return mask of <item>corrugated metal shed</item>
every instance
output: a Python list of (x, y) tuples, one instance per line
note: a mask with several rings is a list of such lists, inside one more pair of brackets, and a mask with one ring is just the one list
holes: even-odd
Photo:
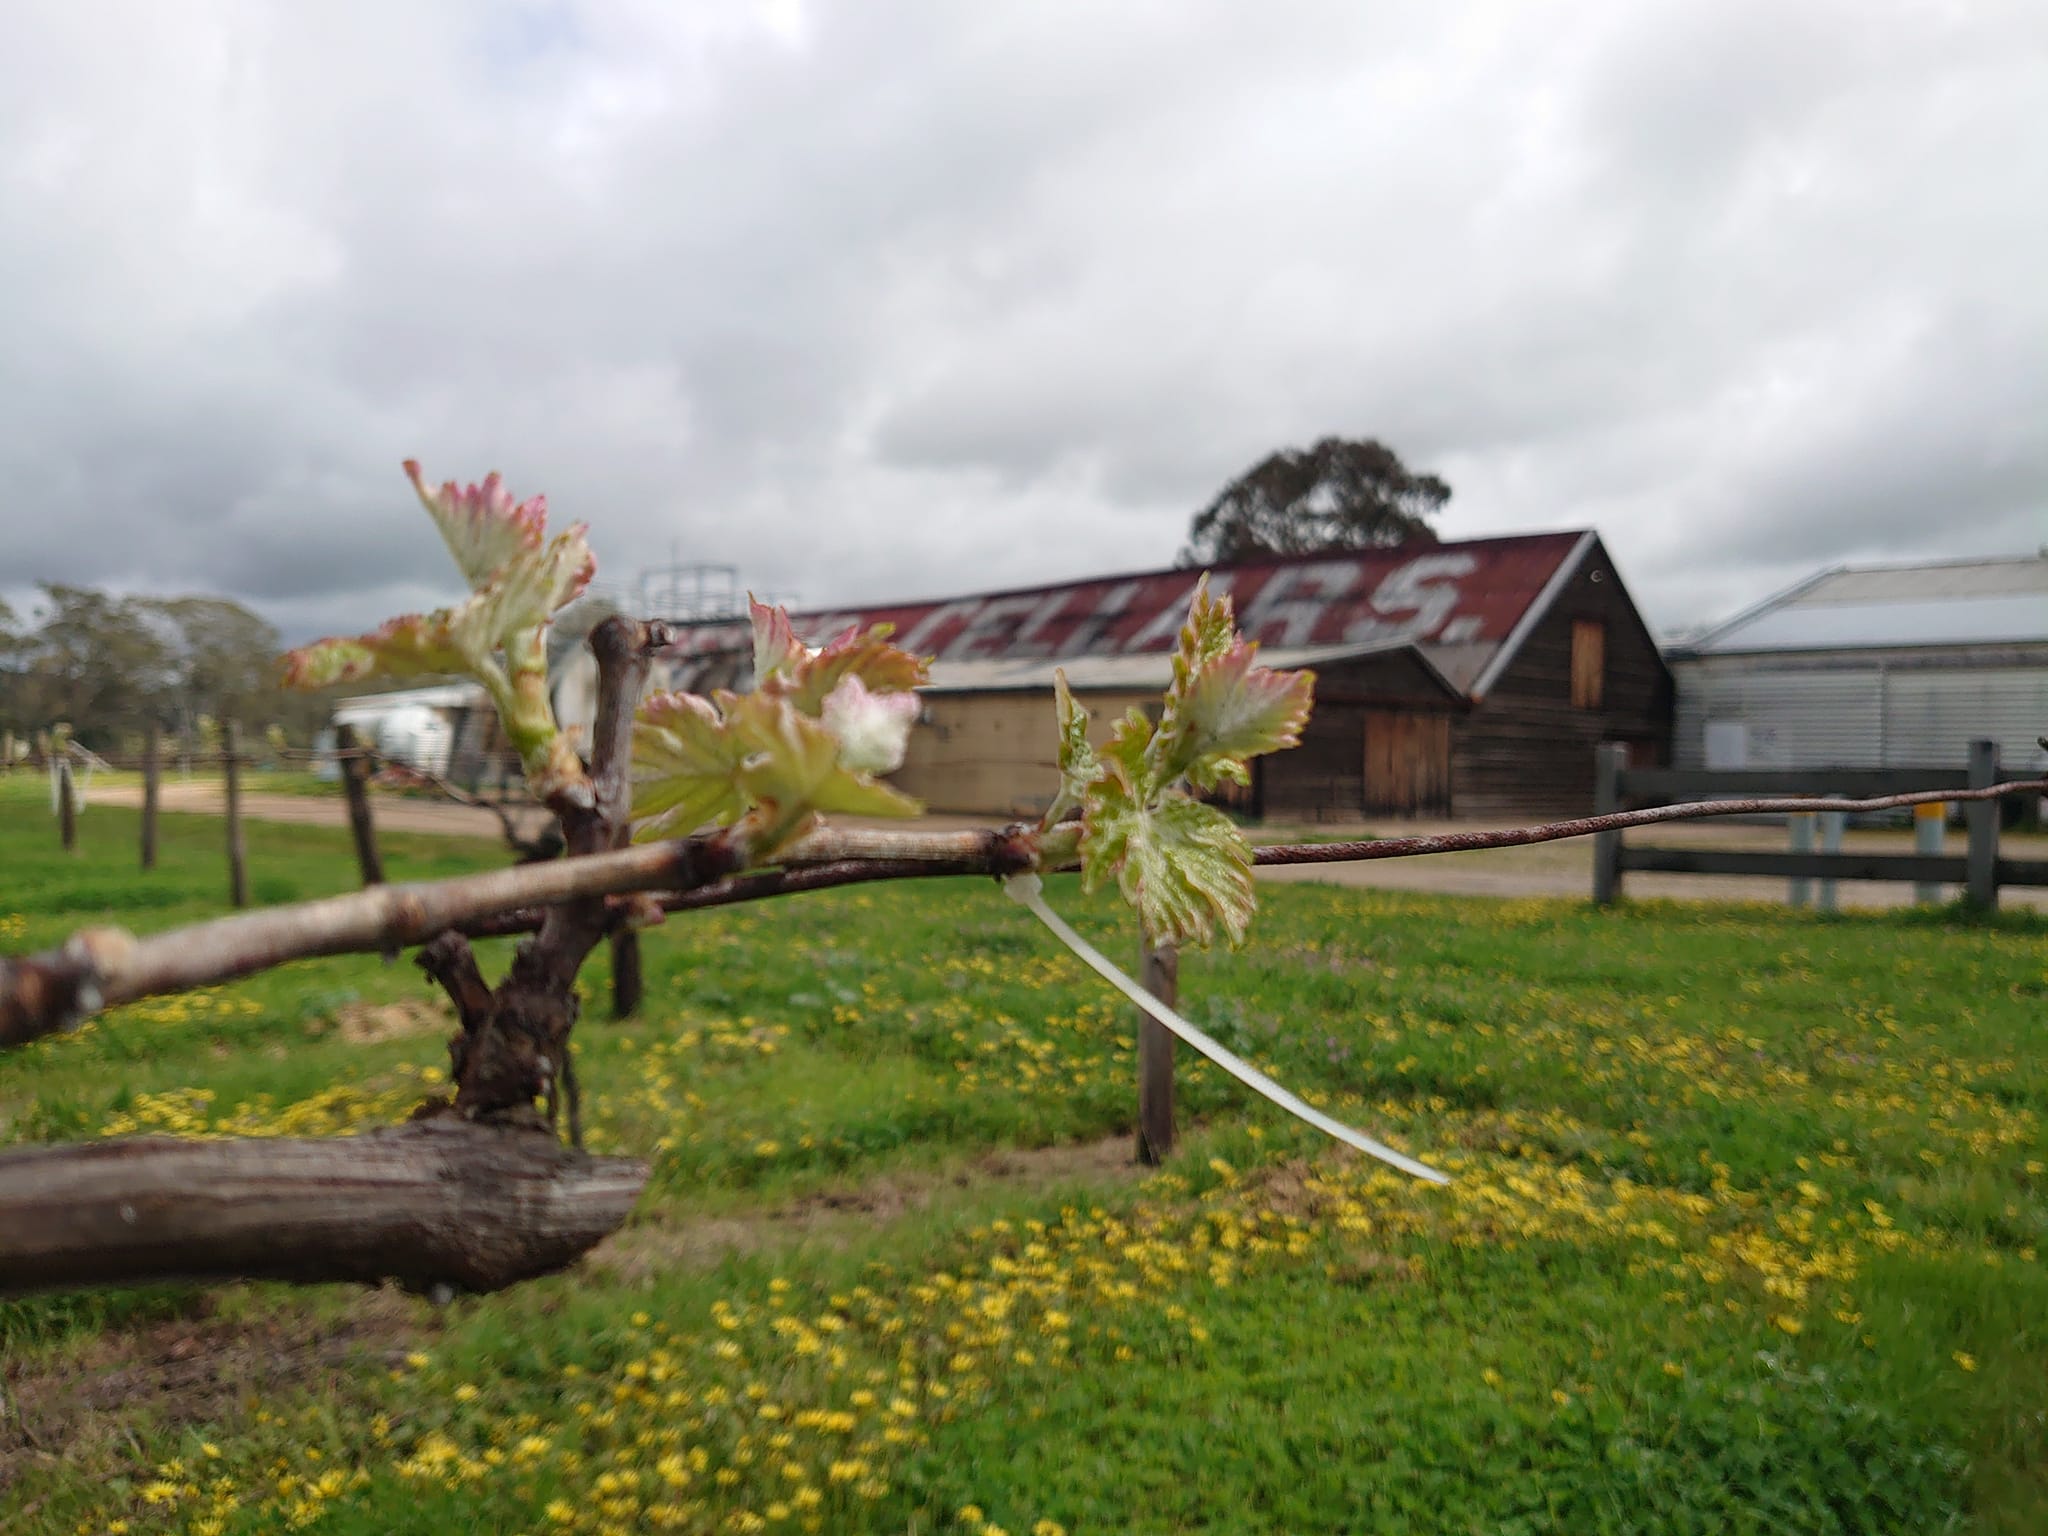
[(1718, 655), (1757, 651), (1826, 650), (1872, 647), (2048, 642), (2048, 560), (2038, 556), (1883, 568), (1840, 568), (1827, 571), (1713, 629), (1682, 648), (1683, 654)]
[(1994, 739), (2006, 767), (2022, 770), (2043, 760), (2036, 738), (2048, 731), (2048, 558), (2034, 556), (1825, 571), (1669, 653), (1678, 689), (1674, 756), (1680, 767), (1917, 766), (1959, 762), (1970, 739)]

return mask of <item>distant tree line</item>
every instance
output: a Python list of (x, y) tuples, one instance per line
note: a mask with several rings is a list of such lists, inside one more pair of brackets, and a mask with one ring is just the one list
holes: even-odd
[(166, 598), (119, 596), (88, 587), (43, 582), (34, 610), (24, 616), (0, 600), (0, 728), (24, 740), (60, 722), (69, 724), (73, 739), (105, 755), (128, 753), (151, 721), (190, 744), (201, 738), (204, 722), (239, 719), (254, 732), (281, 725), (290, 741), (304, 743), (331, 712), (331, 698), (283, 690), (278, 681), (282, 638), (266, 620), (230, 599), (200, 596)]

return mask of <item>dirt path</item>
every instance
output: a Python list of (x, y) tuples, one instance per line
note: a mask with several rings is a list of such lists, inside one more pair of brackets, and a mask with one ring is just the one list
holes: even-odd
[[(1585, 898), (1591, 890), (1592, 839), (1584, 838), (1525, 847), (1343, 865), (1305, 866), (1261, 871), (1261, 878), (1465, 896)], [(491, 812), (452, 804), (381, 795), (375, 799), (375, 819), (381, 829), (499, 839), (499, 823)], [(1780, 879), (1630, 873), (1626, 879), (1626, 893), (1642, 898), (1782, 902), (1788, 882)], [(1786, 848), (1784, 829), (1765, 825), (1692, 823), (1633, 833), (1632, 842), (1665, 846), (1772, 851)], [(254, 819), (338, 827), (347, 824), (341, 799), (256, 792), (243, 795), (244, 814)], [(1841, 882), (1838, 900), (1844, 908), (1881, 908), (1910, 904), (1911, 886), (1876, 882)], [(222, 808), (219, 786), (202, 783), (163, 785), (162, 806), (165, 811), (219, 814)], [(1912, 852), (1910, 830), (1850, 831), (1844, 849), (1856, 852)], [(1472, 824), (1449, 822), (1397, 822), (1371, 829), (1388, 836), (1472, 830)], [(1999, 899), (2009, 906), (2048, 910), (2048, 890), (2006, 889)], [(939, 815), (926, 818), (925, 825), (946, 830), (997, 824), (993, 818)], [(139, 806), (140, 790), (129, 786), (109, 786), (93, 795), (100, 803)], [(533, 808), (519, 813), (522, 836), (537, 828), (545, 813)], [(1369, 835), (1366, 829), (1314, 828), (1317, 837)], [(1261, 841), (1286, 841), (1294, 829), (1274, 828), (1258, 834)], [(2026, 856), (2036, 856), (2037, 836), (2013, 840)], [(1960, 832), (1950, 832), (1947, 851), (1959, 855), (1963, 845)]]
[[(375, 823), (382, 830), (477, 837), (495, 841), (501, 838), (500, 822), (491, 811), (448, 803), (377, 794), (373, 800)], [(241, 797), (243, 814), (250, 819), (296, 824), (341, 827), (347, 826), (346, 807), (338, 792), (332, 797), (245, 791)], [(163, 783), (159, 803), (162, 811), (219, 815), (224, 809), (222, 792), (217, 782)], [(139, 808), (143, 797), (138, 787), (122, 785), (94, 789), (95, 803)], [(514, 811), (522, 836), (536, 830), (547, 817), (538, 807)]]

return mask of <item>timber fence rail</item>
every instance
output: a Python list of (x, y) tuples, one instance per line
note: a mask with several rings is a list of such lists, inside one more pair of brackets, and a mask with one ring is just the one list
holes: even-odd
[[(1965, 766), (1886, 768), (1811, 768), (1704, 770), (1628, 767), (1626, 746), (1606, 743), (1596, 749), (1595, 817), (1625, 812), (1632, 804), (1772, 795), (1817, 796), (1792, 817), (1792, 848), (1785, 852), (1628, 844), (1620, 827), (1595, 836), (1592, 896), (1602, 906), (1621, 898), (1628, 871), (1699, 875), (1786, 876), (1796, 905), (1808, 881), (1821, 881), (1824, 906), (1831, 906), (1833, 883), (1842, 880), (1912, 883), (1922, 899), (1931, 899), (1940, 886), (1957, 886), (1971, 905), (1994, 910), (2000, 887), (2048, 887), (2048, 860), (2000, 857), (2000, 800), (1983, 794), (2000, 786), (1996, 743), (1982, 739), (1969, 744)], [(1961, 791), (1966, 831), (1966, 850), (1959, 856), (1930, 851), (1930, 830), (1938, 847), (1940, 818), (1916, 817), (1919, 852), (1840, 851), (1841, 826), (1847, 815), (1878, 809), (1902, 795), (1941, 790)], [(1812, 851), (1813, 816), (1820, 817), (1823, 849)], [(1741, 814), (1747, 807), (1730, 803), (1723, 814)], [(2026, 788), (2015, 784), (2007, 793), (2017, 796)], [(1779, 808), (1758, 800), (1756, 810)]]

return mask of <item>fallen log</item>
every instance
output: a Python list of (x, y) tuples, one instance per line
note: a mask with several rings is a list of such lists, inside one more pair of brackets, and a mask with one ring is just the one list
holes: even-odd
[(182, 1280), (274, 1279), (306, 1283), (395, 1281), (410, 1290), (487, 1292), (566, 1267), (625, 1222), (649, 1174), (638, 1159), (593, 1157), (563, 1146), (536, 1120), (507, 1127), (441, 1116), (356, 1136), (307, 1140), (134, 1138), (23, 1149), (0, 1156), (0, 1294)]

